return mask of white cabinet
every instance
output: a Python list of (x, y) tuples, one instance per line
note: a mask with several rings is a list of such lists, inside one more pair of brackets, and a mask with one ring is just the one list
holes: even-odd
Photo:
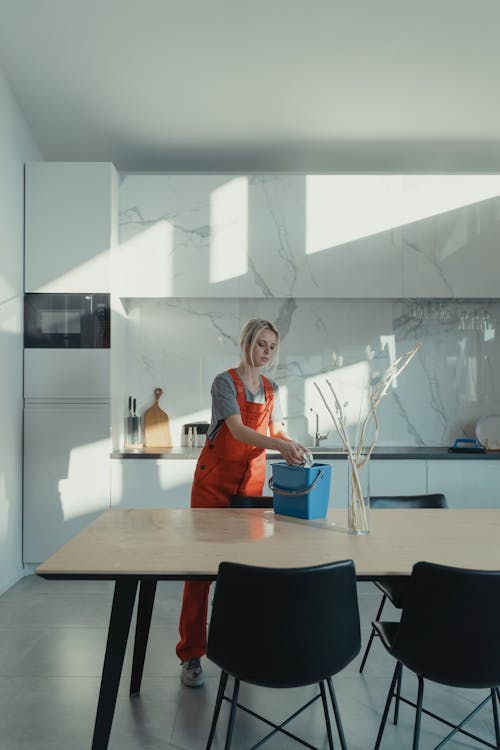
[(126, 297), (263, 297), (262, 277), (274, 298), (296, 296), (308, 298), (498, 297), (498, 227), (495, 218), (500, 208), (498, 175), (285, 175), (212, 175), (124, 174), (120, 186), (121, 242), (117, 254), (117, 294)]
[(111, 291), (110, 260), (111, 248), (117, 241), (118, 205), (118, 175), (111, 163), (84, 163), (35, 162), (26, 164), (25, 179), (25, 292), (81, 293), (86, 292), (107, 292)]
[(111, 449), (110, 432), (110, 406), (68, 405), (47, 402), (42, 404), (30, 404), (24, 411), (24, 511), (23, 556), (25, 563), (41, 563), (110, 506), (109, 454)]
[(316, 459), (316, 463), (325, 463), (330, 465), (332, 469), (331, 474), (330, 496), (329, 507), (336, 509), (340, 508), (343, 509), (347, 507), (348, 485), (348, 463), (346, 459), (320, 461), (322, 459)]
[(91, 399), (95, 401), (105, 399), (109, 404), (110, 394), (110, 349), (24, 349), (24, 399), (69, 399), (83, 401)]
[(428, 493), (442, 492), (446, 495), (449, 507), (454, 508), (500, 508), (500, 461), (495, 460), (466, 459), (462, 460), (436, 460), (428, 461)]
[(190, 508), (191, 489), (196, 463), (195, 459), (142, 459), (111, 459), (111, 506), (125, 508)]
[(371, 459), (369, 468), (370, 476), (370, 496), (397, 495), (406, 495), (425, 494), (427, 490), (426, 463), (424, 460), (409, 460)]

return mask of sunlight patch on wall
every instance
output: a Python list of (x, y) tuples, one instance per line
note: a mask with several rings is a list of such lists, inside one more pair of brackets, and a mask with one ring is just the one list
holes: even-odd
[(454, 383), (459, 394), (459, 402), (462, 404), (476, 403), (479, 399), (478, 388), (479, 383), (478, 360), (476, 354), (469, 354), (470, 344), (470, 340), (467, 336), (463, 336), (457, 342), (457, 347), (458, 355), (447, 355), (447, 363), (450, 373), (453, 373)]
[[(112, 314), (123, 320), (127, 320), (128, 316), (128, 299), (121, 298), (115, 295), (111, 295), (110, 303), (111, 309)], [(112, 329), (115, 328), (112, 321)]]
[(212, 192), (210, 198), (210, 258), (209, 279), (210, 283), (216, 283), (246, 274), (248, 269), (248, 180), (244, 177), (238, 177), (226, 183)]
[[(68, 464), (68, 478), (61, 479), (58, 484), (62, 512), (64, 520), (68, 520), (103, 510), (103, 492), (102, 488), (107, 486), (106, 478), (109, 471), (108, 458), (111, 448), (111, 442), (108, 438), (76, 447), (71, 449)], [(89, 466), (93, 466), (93, 471), (89, 473)]]
[[(102, 289), (109, 289), (110, 279), (110, 264), (109, 249), (97, 254), (89, 260), (75, 266), (64, 273), (48, 281), (35, 289), (29, 289), (40, 293), (81, 293), (87, 291), (93, 291), (96, 287), (96, 279), (102, 280)], [(68, 246), (68, 254), (72, 251)]]
[(495, 339), (495, 328), (492, 326), (490, 326), (485, 328), (484, 333), (484, 342), (486, 342), (491, 341)]
[(287, 419), (289, 415), (288, 390), (288, 385), (279, 385), (279, 395), (282, 413), (283, 417), (285, 420), (285, 429), (287, 429)]
[(17, 297), (14, 297), (4, 302), (0, 303), (0, 332), (17, 335), (22, 334), (22, 326), (21, 322), (22, 318), (21, 298)]
[[(167, 220), (160, 220), (147, 229), (139, 233), (112, 249), (112, 270), (113, 292), (117, 295), (123, 297), (143, 297), (147, 298), (166, 297), (173, 295), (173, 254), (174, 228)], [(133, 274), (129, 269), (134, 269)]]
[(351, 365), (306, 378), (305, 383), (305, 402), (307, 409), (311, 408), (319, 414), (319, 424), (320, 432), (330, 432), (329, 444), (333, 444), (336, 435), (332, 420), (314, 384), (316, 380), (331, 409), (333, 405), (333, 399), (326, 380), (330, 381), (341, 403), (348, 427), (356, 427), (366, 415), (369, 409), (369, 389), (370, 367), (368, 361), (362, 361)]
[(415, 176), (383, 175), (307, 175), (306, 180), (306, 254), (311, 254), (427, 218), (500, 195), (500, 175), (419, 175)]
[[(392, 365), (396, 358), (396, 345), (394, 333), (389, 335), (381, 335), (380, 338), (381, 350), (387, 349), (389, 357), (389, 363), (388, 367)], [(394, 378), (391, 385), (393, 389), (397, 389), (397, 378)]]

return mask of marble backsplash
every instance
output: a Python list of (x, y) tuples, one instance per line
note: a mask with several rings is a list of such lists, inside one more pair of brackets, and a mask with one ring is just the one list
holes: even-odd
[(119, 193), (120, 211), (120, 243), (113, 251), (113, 285), (117, 297), (198, 298), (247, 298), (251, 306), (255, 298), (378, 299), (411, 298), (495, 298), (499, 296), (498, 241), (500, 226), (500, 175), (202, 175), (122, 174)]
[(323, 387), (328, 377), (341, 397), (353, 435), (365, 405), (362, 396), (366, 383), (377, 379), (394, 359), (421, 341), (423, 347), (386, 394), (378, 409), (380, 428), (378, 446), (447, 446), (457, 437), (473, 437), (476, 420), (482, 416), (500, 412), (500, 352), (497, 330), (500, 324), (500, 301), (484, 299), (377, 299), (259, 298), (171, 298), (123, 300), (125, 312), (123, 349), (118, 353), (124, 403), (129, 392), (137, 397), (140, 414), (153, 403), (153, 389), (159, 385), (165, 391), (159, 405), (169, 414), (174, 444), (180, 446), (183, 423), (209, 419), (211, 382), (218, 372), (236, 365), (239, 359), (238, 335), (246, 319), (259, 316), (274, 320), (281, 333), (281, 358), (275, 377), (280, 386), (283, 410), (290, 435), (311, 446), (316, 428), (315, 412), (319, 413), (319, 430), (329, 436), (321, 445), (336, 447), (341, 444), (313, 382)]

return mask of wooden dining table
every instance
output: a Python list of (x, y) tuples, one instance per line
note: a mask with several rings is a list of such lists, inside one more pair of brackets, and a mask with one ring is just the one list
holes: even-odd
[(114, 580), (115, 585), (91, 750), (107, 750), (135, 600), (139, 591), (130, 691), (131, 696), (140, 692), (141, 682), (157, 582), (161, 580), (212, 580), (216, 578), (219, 564), (224, 561), (271, 567), (301, 567), (348, 559), (354, 560), (358, 580), (376, 580), (386, 576), (409, 575), (415, 562), (422, 560), (472, 569), (500, 570), (500, 509), (384, 509), (369, 511), (370, 533), (366, 535), (350, 534), (346, 527), (346, 513), (332, 510), (323, 520), (303, 520), (262, 509), (113, 509), (105, 512), (35, 570), (37, 574), (45, 579)]

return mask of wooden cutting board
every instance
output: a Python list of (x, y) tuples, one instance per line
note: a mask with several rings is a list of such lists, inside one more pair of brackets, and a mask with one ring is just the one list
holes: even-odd
[(168, 415), (159, 407), (159, 400), (163, 392), (161, 388), (156, 388), (154, 392), (155, 398), (155, 403), (144, 414), (144, 443), (146, 447), (172, 447), (172, 443)]

